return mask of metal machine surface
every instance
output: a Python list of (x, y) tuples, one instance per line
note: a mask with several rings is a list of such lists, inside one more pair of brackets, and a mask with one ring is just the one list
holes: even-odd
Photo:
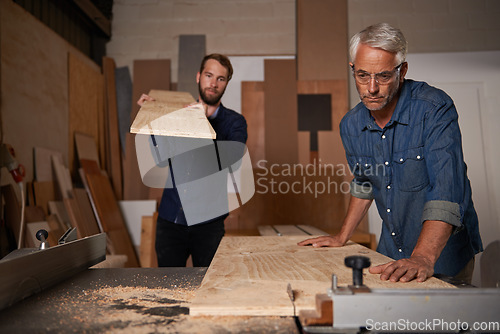
[(16, 302), (62, 281), (67, 278), (104, 260), (106, 256), (106, 236), (104, 232), (103, 233), (73, 241), (61, 240), (59, 245), (48, 247), (41, 239), (43, 247), (19, 249), (13, 252), (0, 261), (0, 309), (6, 308)]
[(320, 315), (316, 320), (302, 316), (301, 322), (306, 333), (355, 333), (368, 331), (374, 333), (460, 333), (500, 332), (500, 289), (465, 288), (461, 289), (371, 289), (362, 283), (362, 270), (370, 265), (369, 259), (358, 256), (352, 256), (345, 259), (346, 265), (353, 268), (353, 284), (346, 287), (337, 286), (335, 274), (332, 278), (332, 287), (328, 290), (327, 294), (317, 295), (317, 303)]

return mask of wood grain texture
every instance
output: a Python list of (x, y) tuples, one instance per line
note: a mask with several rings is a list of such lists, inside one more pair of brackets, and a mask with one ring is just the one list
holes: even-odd
[[(341, 287), (352, 283), (352, 271), (343, 264), (344, 258), (351, 255), (361, 255), (369, 257), (373, 265), (387, 263), (390, 259), (369, 249), (352, 242), (341, 248), (317, 248), (297, 246), (297, 242), (303, 240), (304, 236), (292, 236), (288, 237), (224, 237), (200, 287), (190, 305), (190, 316), (206, 315), (294, 316), (293, 306), (287, 293), (287, 284), (290, 283), (296, 296), (295, 305), (297, 311), (315, 309), (315, 295), (326, 292), (331, 283), (331, 276), (334, 272), (338, 277), (338, 282)], [(424, 283), (411, 282), (405, 283), (393, 283), (380, 280), (379, 275), (371, 274), (364, 270), (364, 283), (371, 288), (405, 289), (412, 288), (453, 288), (453, 286), (432, 277)]]
[(347, 0), (297, 0), (297, 22), (296, 26), (297, 34), (297, 44), (298, 80), (306, 80), (346, 79), (348, 74), (347, 45), (348, 30), (347, 17)]
[(253, 167), (256, 167), (258, 162), (265, 159), (265, 130), (264, 107), (264, 82), (241, 82), (242, 101), (241, 102), (241, 111), (246, 120), (248, 137), (246, 144), (250, 155)]
[(152, 216), (143, 216), (141, 223), (141, 231), (140, 254), (140, 261), (141, 267), (146, 268), (151, 268), (158, 267), (155, 246), (156, 233), (157, 213)]
[(297, 83), (297, 94), (331, 94), (331, 104), (332, 112), (331, 116), (332, 126), (332, 130), (334, 131), (339, 129), (339, 125), (341, 120), (348, 110), (348, 85), (347, 80), (299, 80)]
[(147, 94), (156, 100), (145, 102), (139, 111), (130, 129), (131, 133), (154, 135), (171, 136), (215, 139), (216, 135), (205, 114), (205, 111), (201, 104), (189, 105), (196, 101), (189, 92), (179, 92), (152, 90)]
[[(103, 121), (102, 117), (104, 104), (103, 97), (104, 92), (103, 87), (103, 76), (97, 68), (90, 66), (77, 55), (69, 52), (69, 139), (68, 166), (74, 177), (77, 174), (73, 141), (75, 132), (81, 132), (92, 136), (97, 142), (97, 146), (101, 148), (101, 144), (104, 140), (102, 131)], [(104, 159), (100, 159), (102, 164)]]
[(265, 114), (264, 118), (265, 122), (265, 132), (266, 136), (265, 145), (265, 156), (268, 163), (287, 164), (293, 164), (298, 162), (298, 140), (297, 136), (298, 126), (297, 99), (296, 66), (295, 59), (264, 59), (265, 80), (264, 84), (265, 102)]

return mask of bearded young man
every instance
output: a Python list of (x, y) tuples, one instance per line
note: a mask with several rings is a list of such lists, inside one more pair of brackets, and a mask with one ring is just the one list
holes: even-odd
[(457, 111), (451, 98), (442, 91), (425, 83), (404, 79), (409, 66), (406, 61), (407, 43), (402, 31), (382, 22), (367, 28), (351, 38), (350, 49), (351, 67), (361, 102), (345, 115), (340, 125), (340, 132), (349, 165), (354, 175), (351, 185), (351, 198), (348, 211), (339, 234), (304, 240), (299, 245), (341, 247), (347, 242), (374, 200), (383, 222), (381, 235), (377, 251), (395, 260), (369, 269), (372, 274), (380, 274), (382, 280), (407, 282), (412, 280), (423, 281), (437, 273), (470, 283), (474, 265), (474, 256), (482, 250), (477, 217), (472, 200), (472, 194), (463, 156)]
[[(155, 246), (159, 267), (185, 267), (188, 256), (192, 255), (193, 267), (209, 267), (220, 242), (225, 233), (224, 224), (227, 213), (215, 218), (211, 218), (196, 224), (188, 225), (177, 187), (164, 189), (158, 212)], [(229, 59), (225, 56), (220, 54), (211, 54), (204, 57), (196, 77), (199, 93), (198, 102), (202, 104), (206, 112), (206, 116), (216, 133), (217, 141), (233, 141), (245, 144), (247, 139), (247, 125), (244, 117), (240, 114), (223, 106), (220, 101), (233, 74), (233, 69)], [(150, 97), (143, 94), (137, 103), (142, 106), (145, 101), (154, 100)], [(174, 180), (176, 175), (172, 172)]]

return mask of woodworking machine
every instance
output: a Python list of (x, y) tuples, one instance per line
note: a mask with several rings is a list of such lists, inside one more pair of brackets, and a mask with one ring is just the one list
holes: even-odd
[(370, 265), (370, 258), (359, 256), (345, 257), (345, 264), (353, 269), (353, 284), (346, 287), (337, 286), (337, 276), (332, 274), (332, 287), (324, 294), (316, 295), (316, 311), (302, 311), (299, 315), (299, 319), (304, 331), (308, 333), (356, 333), (368, 331), (372, 333), (434, 333), (438, 332), (449, 333), (496, 333), (500, 332), (500, 289), (461, 288), (455, 289), (371, 289), (363, 284), (363, 277), (362, 270)]
[(59, 240), (57, 244), (50, 248), (46, 240), (48, 233), (44, 230), (38, 231), (36, 235), (40, 242), (40, 248), (26, 248), (18, 249), (9, 254), (0, 261), (0, 310), (5, 308), (29, 296), (56, 284), (75, 274), (88, 268), (104, 260), (106, 255), (106, 234), (102, 233), (92, 236), (76, 240), (76, 228), (71, 228)]

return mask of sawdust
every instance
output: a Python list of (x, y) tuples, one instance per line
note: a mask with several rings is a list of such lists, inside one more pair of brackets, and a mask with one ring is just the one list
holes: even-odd
[[(87, 310), (72, 311), (72, 320), (81, 324), (81, 332), (117, 333), (181, 333), (256, 333), (256, 327), (258, 333), (291, 333), (287, 319), (279, 317), (267, 317), (265, 324), (262, 323), (263, 319), (252, 317), (215, 317), (205, 316), (195, 317), (189, 316), (189, 305), (195, 294), (196, 289), (188, 287), (176, 287), (172, 289), (119, 286), (115, 287), (103, 287), (95, 290), (81, 291), (81, 298), (84, 298), (93, 305), (92, 311)], [(77, 307), (78, 303), (64, 303), (60, 306), (68, 311), (73, 305)]]

